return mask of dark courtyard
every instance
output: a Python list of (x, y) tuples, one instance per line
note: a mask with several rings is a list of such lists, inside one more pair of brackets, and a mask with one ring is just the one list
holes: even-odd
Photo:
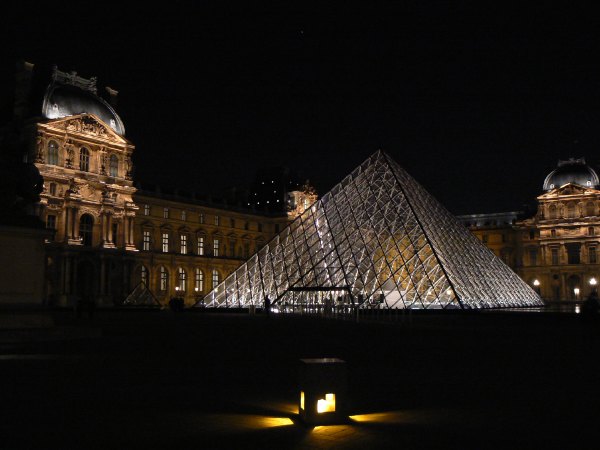
[[(432, 313), (398, 316), (380, 323), (311, 318), (198, 312), (136, 311), (99, 311), (92, 318), (75, 318), (71, 311), (53, 312), (53, 326), (0, 330), (2, 388), (0, 429), (3, 449), (174, 448), (492, 448), (596, 448), (600, 391), (598, 376), (599, 322), (577, 314), (528, 312)], [(297, 371), (299, 357), (340, 357), (348, 362), (351, 417), (346, 424), (309, 428), (297, 420)]]

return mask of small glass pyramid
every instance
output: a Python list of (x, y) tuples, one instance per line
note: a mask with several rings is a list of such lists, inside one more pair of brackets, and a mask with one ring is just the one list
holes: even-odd
[(364, 307), (377, 303), (385, 308), (436, 309), (460, 308), (465, 309), (533, 306), (541, 306), (543, 302), (533, 289), (529, 286), (475, 237), (403, 169), (384, 152), (377, 151), (208, 294), (205, 300), (209, 307), (235, 307), (262, 306), (267, 296), (272, 305), (308, 304), (314, 301), (318, 293), (326, 292), (341, 301)]

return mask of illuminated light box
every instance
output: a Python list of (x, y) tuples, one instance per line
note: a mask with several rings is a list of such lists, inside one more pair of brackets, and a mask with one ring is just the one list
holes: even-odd
[(301, 359), (299, 373), (299, 415), (301, 420), (310, 425), (330, 424), (344, 422), (347, 418), (347, 370), (345, 361), (337, 358), (318, 358), (314, 359)]

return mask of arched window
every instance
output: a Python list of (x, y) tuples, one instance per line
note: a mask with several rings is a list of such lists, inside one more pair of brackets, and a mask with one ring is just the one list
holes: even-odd
[(586, 216), (590, 217), (595, 215), (595, 211), (594, 204), (593, 202), (588, 202), (586, 205)]
[(202, 270), (196, 267), (195, 272), (195, 291), (200, 293), (203, 292), (204, 288), (203, 283), (204, 285), (204, 275)]
[(119, 161), (117, 156), (113, 154), (110, 158), (110, 169), (109, 167), (110, 176), (114, 177), (118, 177), (119, 165)]
[(149, 276), (148, 270), (143, 264), (140, 269), (140, 280), (147, 288), (148, 284), (148, 280)]
[(50, 141), (48, 144), (47, 163), (50, 165), (58, 165), (58, 144), (54, 141)]
[(168, 273), (165, 267), (161, 266), (159, 270), (159, 290), (165, 292), (163, 291), (167, 291), (168, 287)]
[(85, 171), (88, 172), (89, 170), (89, 166), (90, 156), (89, 151), (87, 148), (83, 147), (80, 149), (79, 162), (79, 167), (81, 171)]
[(212, 274), (212, 288), (214, 289), (219, 283), (219, 272), (215, 269), (213, 269)]
[(184, 292), (186, 291), (186, 287), (187, 275), (184, 269), (180, 267), (177, 271), (178, 281), (177, 286), (179, 291)]
[(88, 214), (83, 214), (80, 219), (80, 223), (79, 232), (81, 239), (82, 244), (85, 246), (92, 246), (93, 230), (93, 217)]
[(557, 217), (557, 210), (556, 205), (553, 204), (549, 206), (549, 219), (556, 219)]

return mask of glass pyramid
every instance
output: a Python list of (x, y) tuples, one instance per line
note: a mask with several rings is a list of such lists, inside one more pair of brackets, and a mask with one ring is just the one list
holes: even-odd
[(438, 309), (459, 308), (464, 309), (533, 306), (543, 305), (539, 295), (475, 237), (403, 169), (384, 152), (378, 151), (371, 156), (208, 294), (205, 302), (212, 307), (232, 307), (263, 306), (266, 296), (274, 306), (323, 301), (324, 296), (364, 308), (376, 303), (385, 308)]

